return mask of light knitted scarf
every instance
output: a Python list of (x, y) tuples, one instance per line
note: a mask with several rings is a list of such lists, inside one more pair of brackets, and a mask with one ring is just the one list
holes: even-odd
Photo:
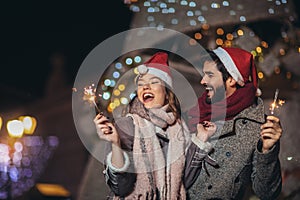
[[(184, 122), (177, 122), (172, 112), (168, 113), (164, 110), (168, 107), (164, 107), (159, 109), (152, 109), (148, 110), (148, 115), (151, 121), (148, 120), (142, 117), (138, 114), (126, 114), (132, 118), (135, 126), (135, 130), (133, 148), (133, 160), (137, 177), (135, 187), (132, 193), (124, 199), (155, 200), (186, 200), (186, 192), (182, 181), (185, 163), (185, 151), (189, 136), (187, 127)], [(156, 135), (157, 131), (169, 138), (168, 144), (162, 148)], [(113, 198), (118, 200), (118, 197)]]

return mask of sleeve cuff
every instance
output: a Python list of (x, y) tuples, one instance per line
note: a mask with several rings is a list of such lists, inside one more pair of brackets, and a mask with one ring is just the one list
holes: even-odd
[(269, 163), (273, 162), (273, 161), (278, 159), (279, 152), (280, 148), (280, 145), (278, 141), (275, 145), (274, 143), (274, 145), (268, 152), (264, 153), (261, 152), (262, 146), (261, 148), (262, 144), (262, 142), (260, 139), (259, 142), (258, 142), (256, 150), (258, 158), (257, 156), (257, 158), (260, 162)]
[(124, 160), (124, 164), (122, 168), (117, 168), (112, 165), (111, 160), (112, 156), (112, 152), (111, 152), (107, 155), (106, 164), (107, 162), (107, 167), (109, 167), (111, 171), (112, 170), (114, 172), (125, 172), (129, 167), (130, 163), (129, 158), (126, 152), (123, 152)]
[(205, 142), (201, 141), (197, 136), (196, 138), (196, 134), (192, 134), (191, 141), (202, 150), (203, 150), (207, 153), (208, 153), (213, 149), (212, 144), (208, 142)]

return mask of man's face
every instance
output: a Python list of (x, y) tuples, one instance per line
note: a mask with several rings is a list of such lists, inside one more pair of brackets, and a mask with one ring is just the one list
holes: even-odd
[(216, 63), (212, 61), (206, 61), (204, 62), (203, 71), (204, 75), (201, 81), (201, 83), (205, 88), (207, 92), (206, 102), (209, 103), (214, 103), (222, 100), (225, 99), (226, 95), (225, 86), (223, 81), (222, 74), (218, 69)]

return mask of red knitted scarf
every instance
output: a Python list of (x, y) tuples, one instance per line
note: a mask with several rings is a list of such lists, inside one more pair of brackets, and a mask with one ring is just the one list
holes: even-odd
[(196, 127), (199, 122), (208, 121), (226, 120), (230, 120), (243, 110), (253, 104), (256, 97), (256, 89), (252, 82), (247, 82), (244, 87), (238, 89), (230, 96), (224, 100), (211, 104), (206, 103), (206, 98), (207, 92), (204, 92), (202, 96), (198, 98), (198, 105), (195, 106), (188, 111), (188, 116), (189, 118), (188, 123), (189, 127), (192, 132), (196, 131)]

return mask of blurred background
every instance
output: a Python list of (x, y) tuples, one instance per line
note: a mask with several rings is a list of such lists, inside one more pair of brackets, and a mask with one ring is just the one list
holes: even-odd
[[(300, 187), (300, 158), (298, 154), (300, 138), (297, 128), (297, 123), (300, 116), (299, 92), (300, 82), (300, 0), (263, 0), (254, 2), (250, 0), (237, 1), (231, 0), (200, 1), (172, 0), (161, 1), (157, 0), (142, 1), (136, 0), (113, 0), (97, 2), (37, 2), (33, 1), (1, 2), (0, 18), (1, 22), (0, 97), (0, 171), (1, 175), (0, 188), (0, 199), (45, 199), (49, 198), (60, 199), (106, 199), (108, 191), (103, 179), (102, 164), (97, 161), (84, 146), (77, 133), (72, 116), (72, 95), (75, 91), (73, 87), (77, 72), (85, 58), (97, 45), (116, 34), (133, 28), (148, 27), (167, 28), (186, 34), (191, 39), (182, 45), (191, 46), (199, 43), (205, 48), (215, 48), (219, 46), (237, 46), (249, 51), (254, 55), (258, 70), (260, 86), (267, 109), (273, 99), (275, 90), (280, 89), (279, 98), (286, 102), (280, 110), (281, 121), (285, 131), (281, 143), (282, 147), (280, 157), (283, 169), (284, 183), (282, 199), (298, 198)], [(154, 51), (145, 50), (132, 52), (125, 56), (118, 57), (107, 69), (97, 85), (107, 95), (96, 102), (109, 115), (120, 106), (125, 105), (130, 99), (121, 98), (123, 92), (128, 85), (114, 85), (124, 73), (146, 60)], [(189, 64), (172, 55), (170, 59), (171, 64), (189, 80), (197, 93), (201, 91), (200, 78)], [(168, 43), (173, 38), (162, 38), (160, 43)], [(126, 42), (124, 46), (135, 45)], [(150, 45), (152, 41), (142, 41)], [(248, 199), (254, 197), (249, 193)], [(176, 48), (176, 40), (172, 45)]]

